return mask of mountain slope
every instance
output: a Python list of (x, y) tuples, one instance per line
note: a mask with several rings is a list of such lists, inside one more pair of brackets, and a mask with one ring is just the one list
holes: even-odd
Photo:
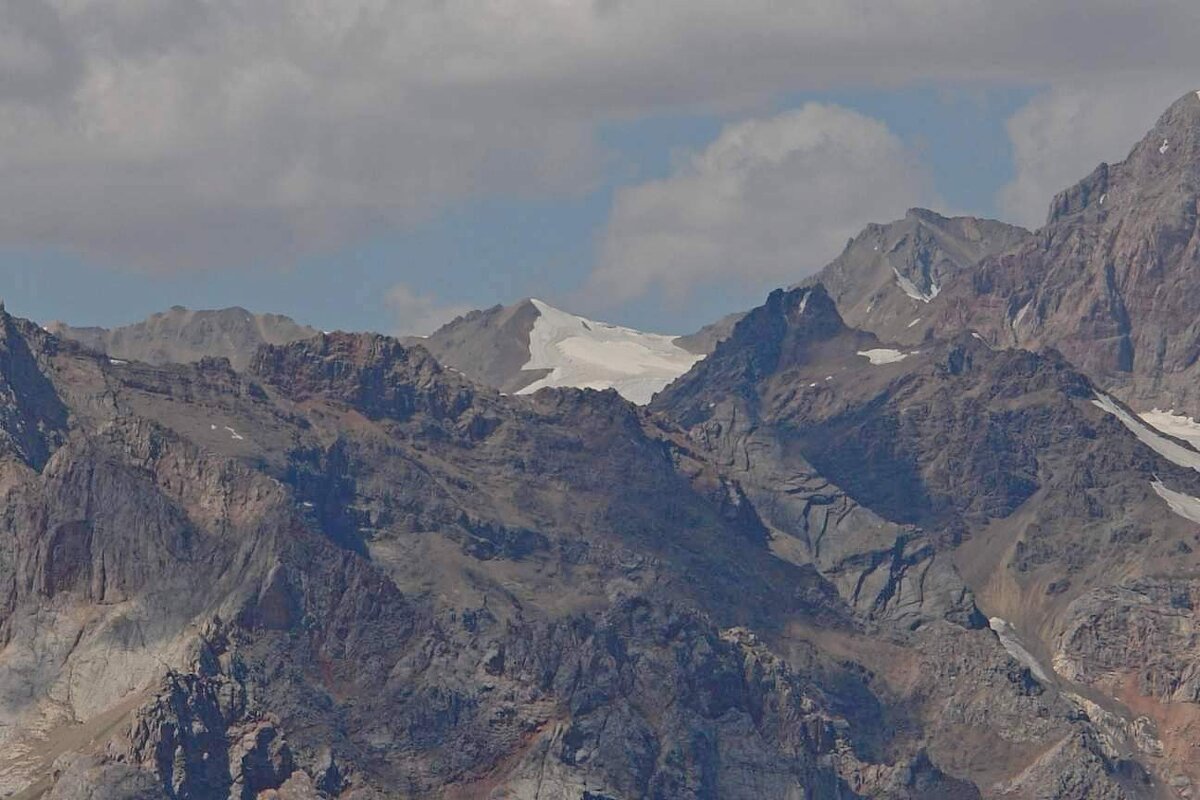
[(862, 624), (818, 571), (771, 554), (761, 521), (735, 485), (615, 393), (565, 389), (509, 399), (443, 368), (426, 352), (380, 336), (339, 334), (261, 350), (244, 374), (213, 358), (191, 365), (121, 364), (6, 315), (7, 352), (28, 354), (0, 361), (6, 385), (44, 434), (38, 447), (16, 446), (0, 467), (0, 790), (21, 796), (183, 798), (356, 796), (729, 797), (975, 797), (974, 786), (944, 774), (921, 750), (920, 726), (886, 706), (885, 689), (867, 671), (816, 645), (791, 644), (785, 659), (772, 646), (792, 624), (854, 636)]
[[(1045, 708), (1039, 725), (1022, 720), (1022, 705), (979, 672), (986, 660), (965, 654), (971, 639), (941, 622), (973, 619), (954, 598), (974, 595), (1002, 644), (1045, 696), (1085, 714), (1096, 727), (1104, 758), (1132, 758), (1161, 776), (1198, 779), (1186, 753), (1195, 730), (1172, 721), (1182, 713), (1172, 686), (1190, 682), (1189, 655), (1179, 656), (1181, 643), (1163, 630), (1150, 651), (1131, 644), (1145, 620), (1172, 614), (1167, 587), (1194, 586), (1196, 521), (1188, 509), (1200, 492), (1200, 453), (1159, 436), (1101, 393), (1058, 354), (992, 349), (971, 334), (917, 348), (888, 346), (843, 324), (829, 295), (818, 285), (772, 294), (766, 305), (749, 313), (706, 360), (656, 398), (651, 411), (675, 422), (742, 489), (769, 528), (774, 552), (799, 564), (812, 563), (835, 584), (847, 602), (873, 619), (895, 621), (916, 632), (900, 640), (927, 659), (949, 659), (987, 709), (989, 733), (972, 730), (967, 701), (950, 685), (921, 686), (944, 726), (927, 746), (940, 765), (1003, 784), (1059, 780), (1062, 729), (1046, 723), (1056, 717)], [(1128, 796), (1151, 791), (1145, 782), (1113, 789), (1107, 767), (1080, 780), (1091, 784), (1076, 796)], [(1149, 585), (1162, 589), (1124, 611), (1105, 604), (1110, 597), (1135, 595)], [(873, 645), (859, 641), (850, 652), (865, 660)], [(1098, 624), (1121, 630), (1114, 648)], [(1066, 762), (1082, 770), (1088, 759), (1078, 752)], [(1139, 678), (1148, 663), (1155, 664), (1153, 683)], [(892, 676), (898, 665), (882, 662), (872, 667)], [(1019, 728), (1026, 732), (1019, 748), (1011, 736)]]
[(506, 307), (498, 306), (458, 318), (426, 339), (408, 341), (427, 347), (439, 360), (473, 378), (507, 393), (530, 393), (544, 387), (613, 388), (631, 402), (647, 404), (654, 393), (685, 372), (701, 355), (688, 349), (676, 336), (646, 333), (569, 314), (534, 298)]
[(193, 311), (177, 305), (166, 312), (157, 313), (141, 322), (111, 330), (102, 328), (76, 328), (61, 322), (48, 323), (47, 329), (61, 337), (78, 341), (115, 359), (144, 361), (153, 364), (196, 362), (207, 357), (227, 357), (237, 370), (245, 368), (258, 347), (264, 344), (283, 344), (315, 336), (319, 331), (296, 323), (288, 317), (272, 314), (254, 314), (241, 308)]

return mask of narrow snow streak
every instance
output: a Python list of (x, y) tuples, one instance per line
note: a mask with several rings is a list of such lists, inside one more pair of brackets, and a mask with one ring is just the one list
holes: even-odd
[(225, 430), (231, 434), (231, 438), (235, 440), (244, 440), (244, 437), (237, 432), (234, 428), (227, 426), (226, 425)]
[(1151, 483), (1152, 488), (1167, 504), (1172, 512), (1195, 523), (1200, 524), (1200, 499), (1186, 494), (1169, 489), (1160, 481), (1156, 480)]
[(1163, 436), (1145, 422), (1126, 411), (1110, 397), (1104, 394), (1097, 394), (1096, 398), (1092, 400), (1093, 404), (1115, 417), (1143, 443), (1162, 456), (1175, 464), (1200, 471), (1200, 453)]
[(534, 299), (539, 314), (530, 333), (530, 357), (523, 370), (551, 370), (547, 376), (519, 390), (517, 394), (530, 394), (544, 387), (612, 388), (635, 404), (647, 404), (653, 395), (691, 368), (702, 357), (677, 346), (672, 335), (652, 334), (590, 320), (567, 313)]
[(899, 362), (909, 355), (893, 349), (881, 348), (876, 348), (870, 350), (862, 351), (858, 351), (857, 355), (865, 357), (869, 360), (872, 365), (881, 365)]
[(1019, 309), (1014, 318), (1012, 323), (1012, 327), (1015, 331), (1017, 329), (1028, 312), (1032, 304), (1032, 301), (1028, 302)]
[(909, 324), (905, 327), (910, 328), (916, 325), (921, 321), (921, 320), (920, 316), (910, 322)]
[(1027, 650), (1019, 638), (1014, 628), (1004, 619), (997, 617), (989, 617), (989, 626), (997, 635), (1002, 646), (1014, 659), (1029, 669), (1038, 680), (1044, 683), (1052, 682), (1049, 675), (1034, 656)]
[(1186, 416), (1175, 414), (1173, 410), (1165, 411), (1155, 408), (1148, 412), (1140, 414), (1141, 419), (1163, 433), (1188, 442), (1200, 449), (1200, 422)]
[(922, 302), (927, 303), (937, 296), (940, 291), (940, 287), (936, 283), (932, 283), (930, 289), (929, 293), (923, 292), (908, 278), (903, 275), (893, 266), (893, 271), (897, 283), (902, 290), (912, 299)]

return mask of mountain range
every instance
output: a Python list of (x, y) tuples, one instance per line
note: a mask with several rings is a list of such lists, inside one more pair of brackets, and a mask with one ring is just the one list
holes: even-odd
[(0, 793), (53, 800), (483, 798), (555, 800), (825, 798), (1190, 798), (1200, 783), (1200, 577), (1200, 93), (1176, 101), (1122, 163), (1103, 166), (1056, 197), (1040, 230), (913, 209), (897, 222), (868, 225), (826, 269), (692, 335), (651, 334), (588, 320), (533, 299), (465, 314), (425, 339), (311, 330), (284, 317), (178, 308), (115, 331), (38, 324), (0, 312)]

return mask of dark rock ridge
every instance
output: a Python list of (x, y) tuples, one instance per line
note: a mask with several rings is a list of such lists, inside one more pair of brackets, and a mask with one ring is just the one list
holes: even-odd
[(208, 357), (226, 358), (238, 369), (243, 369), (262, 344), (283, 344), (315, 336), (319, 331), (299, 324), (285, 316), (273, 314), (255, 314), (238, 307), (215, 310), (192, 310), (176, 305), (165, 312), (157, 313), (138, 323), (113, 329), (94, 327), (73, 327), (61, 322), (51, 322), (46, 328), (59, 337), (76, 340), (97, 351), (122, 360), (135, 360), (155, 364), (195, 362)]

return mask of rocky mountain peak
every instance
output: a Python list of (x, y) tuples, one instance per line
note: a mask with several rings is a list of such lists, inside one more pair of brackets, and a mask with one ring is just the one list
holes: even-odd
[(1200, 194), (1200, 92), (1188, 92), (1170, 106), (1121, 163), (1114, 165), (1103, 163), (1084, 179), (1060, 193), (1052, 201), (1047, 221), (1047, 227), (1082, 214), (1081, 220), (1096, 222), (1133, 215), (1143, 221), (1153, 217), (1168, 223), (1186, 214), (1185, 207)]
[(990, 255), (1009, 250), (1029, 238), (1029, 231), (997, 221), (968, 217), (948, 217), (926, 209), (912, 208), (900, 219), (886, 224), (871, 224), (849, 242), (841, 254), (822, 271), (800, 285), (824, 284), (847, 325), (875, 333), (887, 341), (917, 343), (924, 339), (931, 306), (946, 285)]
[(250, 372), (298, 401), (319, 397), (349, 406), (372, 418), (388, 418), (403, 421), (418, 412), (426, 412), (438, 419), (454, 419), (473, 404), (478, 388), (465, 378), (441, 366), (423, 347), (406, 345), (395, 339), (377, 334), (352, 334), (338, 332), (284, 345), (264, 345), (251, 361)]

